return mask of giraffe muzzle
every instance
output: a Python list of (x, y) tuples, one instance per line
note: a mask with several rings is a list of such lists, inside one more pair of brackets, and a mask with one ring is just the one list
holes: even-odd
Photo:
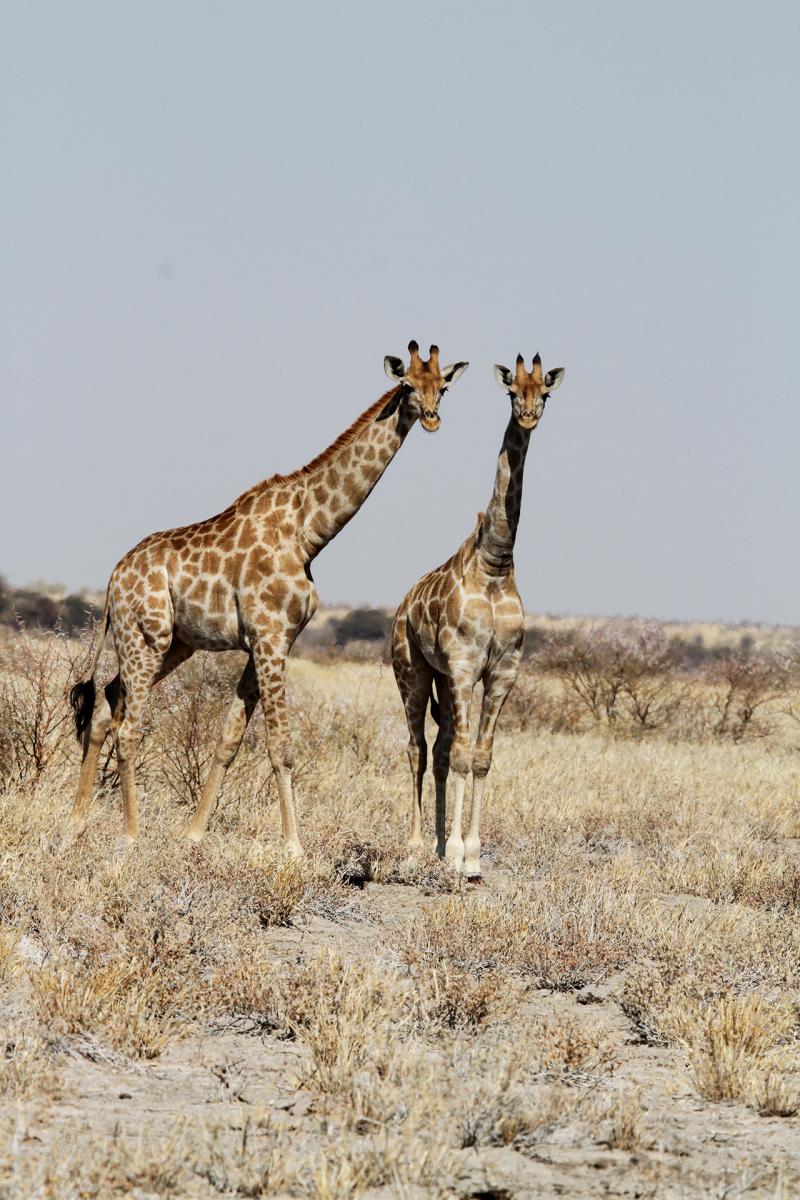
[(430, 410), (422, 409), (420, 419), (422, 425), (425, 430), (429, 432), (434, 432), (439, 429), (441, 422), (441, 416), (434, 410)]

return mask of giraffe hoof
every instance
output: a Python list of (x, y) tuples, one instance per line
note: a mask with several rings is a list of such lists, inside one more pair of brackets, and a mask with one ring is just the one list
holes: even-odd
[(461, 875), (463, 864), (463, 846), (458, 843), (448, 843), (445, 848), (445, 862), (452, 870), (457, 875)]
[(200, 844), (204, 838), (204, 831), (200, 831), (190, 828), (189, 828), (183, 832), (182, 839), (185, 842), (195, 845)]
[(477, 873), (471, 872), (465, 872), (464, 875), (465, 882), (472, 885), (480, 885), (484, 882), (482, 874), (479, 870)]
[(131, 835), (123, 834), (115, 840), (111, 856), (113, 865), (120, 865), (125, 862), (136, 843), (137, 839)]
[(51, 852), (59, 854), (75, 846), (86, 831), (88, 822), (84, 820), (70, 820), (65, 829), (54, 835), (49, 841), (48, 846)]
[(297, 861), (303, 860), (306, 856), (305, 850), (299, 842), (286, 842), (284, 845), (284, 850), (288, 856)]

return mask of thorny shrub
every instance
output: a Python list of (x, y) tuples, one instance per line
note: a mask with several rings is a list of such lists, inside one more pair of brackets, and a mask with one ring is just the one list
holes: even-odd
[(539, 726), (554, 732), (577, 733), (594, 726), (630, 736), (660, 732), (675, 740), (723, 738), (735, 741), (769, 735), (781, 710), (791, 717), (800, 710), (795, 701), (800, 671), (792, 669), (792, 663), (800, 658), (796, 649), (783, 653), (760, 651), (747, 644), (720, 654), (692, 668), (657, 622), (622, 621), (580, 626), (570, 631), (539, 636), (536, 650), (524, 664), (505, 710), (506, 726), (522, 728)]
[(34, 634), (23, 628), (16, 635), (5, 638), (3, 649), (3, 669), (0, 673), (0, 786), (14, 784), (36, 787), (49, 764), (59, 757), (74, 738), (72, 715), (66, 701), (66, 690), (83, 666), (84, 648), (79, 644), (69, 643), (58, 633)]
[(766, 717), (766, 707), (785, 697), (789, 675), (784, 660), (775, 654), (759, 653), (748, 650), (720, 661), (711, 671), (710, 680), (713, 686), (712, 703), (715, 715), (711, 731), (718, 737), (729, 737), (737, 743), (747, 736), (766, 736), (771, 730), (771, 724)]

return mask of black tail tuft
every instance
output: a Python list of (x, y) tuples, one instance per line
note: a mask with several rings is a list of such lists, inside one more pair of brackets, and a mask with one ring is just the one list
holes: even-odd
[(79, 682), (70, 690), (69, 697), (74, 712), (74, 716), (77, 739), (81, 741), (84, 733), (90, 724), (95, 704), (96, 694), (94, 679), (93, 677), (86, 681)]

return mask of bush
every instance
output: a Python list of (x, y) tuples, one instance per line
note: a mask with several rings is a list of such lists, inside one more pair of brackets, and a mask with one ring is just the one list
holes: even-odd
[[(235, 661), (217, 661), (217, 655), (200, 653), (154, 688), (149, 698), (141, 760), (144, 774), (163, 783), (181, 804), (195, 809), (210, 769), (223, 722), (234, 695), (243, 664), (242, 656), (237, 655)], [(231, 769), (237, 779), (253, 765), (243, 745)], [(245, 737), (248, 746), (257, 735), (262, 722), (251, 722)]]
[(13, 614), (11, 599), (12, 591), (4, 577), (0, 575), (0, 621), (6, 623), (12, 618)]
[(11, 622), (24, 624), (25, 626), (51, 630), (56, 626), (59, 618), (59, 607), (53, 599), (45, 595), (23, 589), (14, 591), (11, 598), (12, 612)]
[(67, 635), (75, 636), (91, 622), (97, 622), (101, 615), (101, 610), (85, 597), (75, 594), (71, 594), (66, 597), (61, 604), (59, 618), (62, 629)]
[(349, 612), (345, 617), (332, 619), (331, 624), (333, 628), (335, 645), (344, 646), (351, 641), (382, 641), (388, 636), (392, 625), (392, 617), (381, 609), (357, 608)]
[(754, 652), (745, 645), (738, 653), (722, 661), (711, 674), (717, 689), (713, 703), (717, 716), (713, 729), (714, 735), (740, 741), (747, 735), (763, 736), (771, 730), (765, 716), (764, 707), (784, 696), (789, 676), (789, 672), (783, 660), (772, 654)]
[(72, 717), (63, 688), (63, 668), (67, 666), (71, 682), (77, 669), (64, 640), (52, 633), (37, 637), (23, 629), (16, 637), (9, 639), (4, 656), (4, 670), (0, 679), (0, 784), (13, 781), (19, 784), (31, 783), (35, 787), (48, 764), (74, 737)]
[(575, 732), (602, 725), (616, 733), (645, 734), (658, 730), (675, 740), (741, 739), (768, 736), (779, 712), (799, 722), (800, 713), (792, 697), (798, 691), (800, 651), (790, 650), (782, 654), (755, 650), (746, 636), (737, 648), (724, 644), (707, 651), (700, 643), (669, 639), (656, 622), (629, 621), (579, 627), (566, 633), (550, 634), (522, 671), (507, 708), (507, 716), (521, 728), (541, 726), (553, 732)]
[(60, 601), (34, 588), (16, 589), (10, 586), (4, 578), (0, 576), (0, 623), (17, 627), (22, 624), (26, 627), (51, 631), (57, 630), (69, 636), (76, 636), (89, 624), (98, 620), (102, 611), (86, 597), (76, 594), (70, 594)]
[(552, 634), (534, 658), (540, 669), (556, 676), (591, 721), (613, 727), (624, 726), (642, 733), (658, 728), (667, 722), (677, 702), (673, 684), (675, 659), (672, 647), (662, 628), (654, 622), (625, 622), (579, 628), (567, 634)]

